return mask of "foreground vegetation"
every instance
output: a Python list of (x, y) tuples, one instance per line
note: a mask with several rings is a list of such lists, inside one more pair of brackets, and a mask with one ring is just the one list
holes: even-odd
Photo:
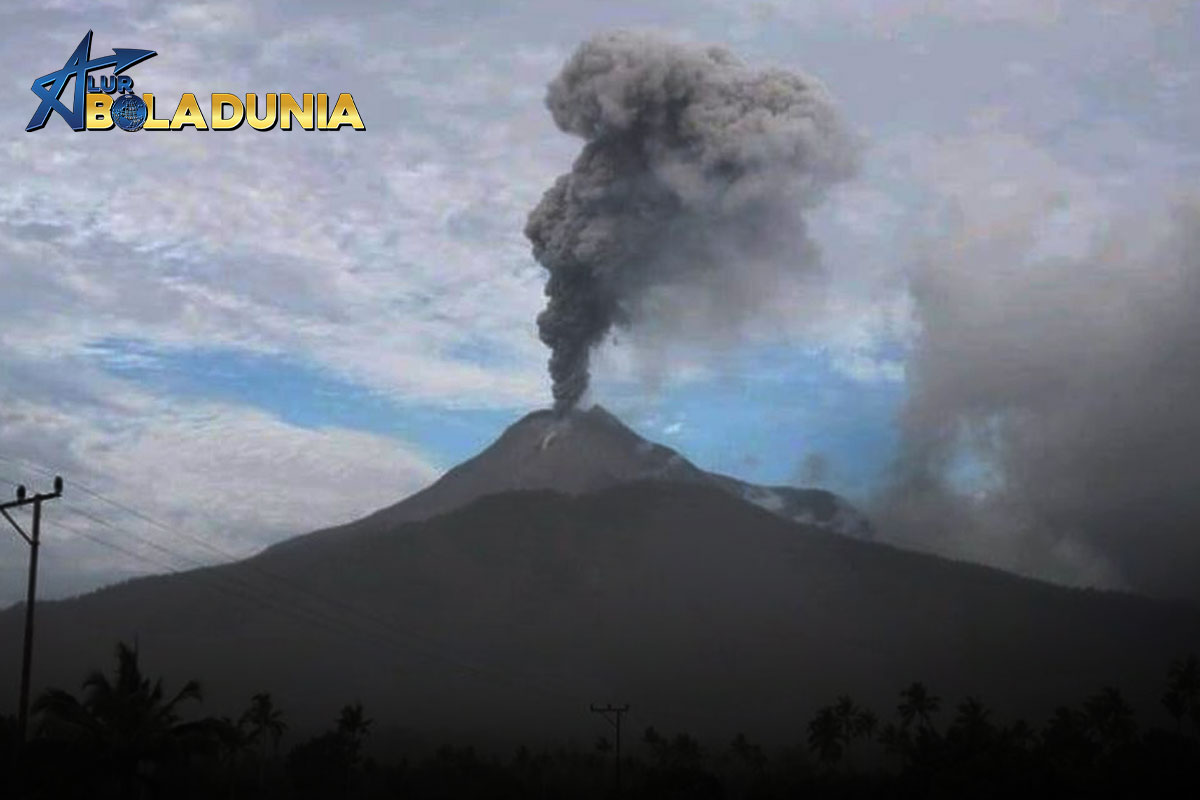
[(0, 717), (0, 798), (27, 798), (599, 798), (617, 796), (634, 798), (961, 797), (990, 798), (1052, 792), (1055, 797), (1200, 797), (1200, 662), (1193, 656), (1170, 665), (1162, 701), (1173, 725), (1141, 729), (1129, 704), (1115, 687), (1102, 688), (1079, 707), (1062, 706), (1037, 729), (1022, 720), (1002, 725), (979, 699), (969, 697), (951, 706), (918, 682), (901, 691), (893, 719), (886, 721), (844, 696), (819, 711), (807, 725), (807, 742), (770, 754), (740, 733), (724, 748), (707, 748), (687, 734), (663, 735), (649, 727), (623, 761), (621, 787), (616, 786), (612, 746), (602, 738), (591, 752), (560, 750), (535, 753), (523, 748), (507, 759), (488, 758), (469, 748), (444, 747), (425, 759), (380, 761), (363, 754), (373, 724), (360, 704), (345, 705), (328, 731), (280, 752), (287, 721), (268, 693), (255, 695), (238, 719), (195, 716), (201, 701), (200, 685), (191, 680), (173, 693), (141, 673), (135, 649), (119, 644), (114, 674), (94, 672), (85, 680), (80, 696), (57, 688), (43, 693), (35, 703), (33, 737), (22, 746), (13, 719)]

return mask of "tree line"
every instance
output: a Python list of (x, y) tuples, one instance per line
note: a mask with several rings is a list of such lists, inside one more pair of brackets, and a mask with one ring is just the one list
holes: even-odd
[(665, 734), (647, 727), (633, 753), (622, 760), (622, 785), (616, 786), (611, 742), (601, 737), (590, 750), (562, 748), (535, 752), (522, 746), (509, 759), (485, 755), (472, 748), (447, 745), (420, 759), (379, 760), (364, 751), (374, 723), (359, 702), (344, 706), (326, 731), (280, 752), (287, 719), (268, 692), (253, 695), (237, 718), (196, 716), (203, 692), (194, 679), (172, 692), (142, 673), (136, 648), (119, 643), (112, 675), (96, 670), (87, 676), (78, 695), (62, 689), (45, 690), (35, 702), (33, 736), (22, 743), (13, 717), (0, 718), (0, 797), (143, 800), (162, 798), (600, 798), (760, 799), (809, 797), (990, 798), (1036, 792), (1061, 797), (1200, 797), (1200, 661), (1193, 655), (1170, 664), (1161, 700), (1172, 724), (1141, 728), (1129, 703), (1116, 687), (1103, 687), (1077, 706), (1061, 706), (1037, 728), (1023, 720), (1003, 724), (980, 698), (968, 697), (951, 706), (920, 681), (903, 688), (888, 720), (844, 695), (816, 712), (807, 725), (805, 742), (769, 752), (740, 732), (725, 747), (707, 747), (688, 733)]

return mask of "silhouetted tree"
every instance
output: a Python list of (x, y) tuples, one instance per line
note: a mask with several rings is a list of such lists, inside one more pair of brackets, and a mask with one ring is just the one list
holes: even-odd
[(920, 682), (915, 682), (901, 692), (902, 701), (898, 707), (902, 723), (906, 727), (910, 727), (915, 720), (919, 727), (928, 730), (932, 730), (932, 716), (940, 709), (940, 698), (930, 694), (924, 684)]
[(1023, 719), (1020, 719), (1005, 728), (1002, 735), (1009, 742), (1015, 747), (1022, 749), (1027, 749), (1034, 740), (1036, 734), (1032, 727)]
[(913, 745), (911, 733), (907, 727), (897, 725), (893, 723), (886, 723), (881, 730), (878, 739), (884, 747), (886, 753), (897, 756), (904, 760), (909, 758)]
[(1171, 664), (1168, 674), (1168, 688), (1161, 701), (1175, 720), (1177, 732), (1181, 732), (1184, 721), (1189, 720), (1196, 735), (1200, 735), (1200, 660), (1194, 654)]
[(817, 754), (819, 759), (828, 764), (836, 763), (849, 753), (854, 740), (861, 738), (871, 739), (877, 727), (877, 718), (873, 712), (858, 707), (848, 695), (841, 695), (834, 704), (819, 710), (809, 726), (809, 745)]
[(955, 716), (946, 731), (941, 754), (943, 758), (942, 768), (947, 774), (944, 780), (960, 791), (964, 791), (970, 786), (984, 783), (988, 779), (994, 780), (999, 777), (1000, 764), (1007, 755), (998, 745), (996, 728), (990, 721), (990, 712), (977, 698), (969, 697), (957, 705)]
[(262, 754), (265, 758), (265, 749), (269, 740), (273, 750), (277, 751), (279, 742), (287, 727), (283, 720), (282, 712), (275, 706), (270, 693), (258, 693), (253, 696), (249, 708), (242, 714), (241, 721), (246, 728), (248, 739), (251, 743), (258, 743), (262, 750)]
[(276, 707), (270, 693), (262, 692), (254, 695), (251, 699), (250, 704), (239, 720), (239, 728), (244, 731), (247, 746), (257, 745), (259, 749), (258, 756), (258, 783), (261, 790), (265, 782), (268, 743), (271, 747), (272, 754), (277, 756), (279, 742), (287, 727), (283, 720), (282, 712)]
[[(978, 698), (969, 697), (957, 706), (956, 715), (951, 728), (956, 738), (969, 743), (974, 747), (979, 748), (988, 746), (994, 737), (995, 730), (989, 719), (991, 712), (982, 704)], [(946, 738), (951, 738), (949, 730)]]
[(999, 728), (997, 739), (1009, 753), (1019, 754), (1023, 757), (1031, 752), (1037, 745), (1037, 731), (1023, 719), (1018, 719), (1007, 726)]
[(820, 708), (809, 725), (808, 744), (822, 762), (833, 764), (841, 760), (844, 754), (844, 742), (842, 730), (842, 722), (834, 706)]
[(366, 718), (361, 703), (357, 703), (345, 705), (341, 710), (337, 725), (337, 733), (344, 741), (350, 754), (352, 764), (357, 764), (361, 751), (362, 745), (368, 734), (373, 721)]
[(32, 710), (40, 716), (40, 736), (69, 744), (95, 778), (116, 782), (123, 797), (134, 797), (153, 787), (155, 769), (167, 761), (207, 748), (215, 742), (216, 721), (181, 722), (178, 710), (185, 702), (201, 700), (200, 684), (192, 679), (168, 699), (161, 680), (150, 681), (140, 671), (138, 651), (123, 642), (116, 647), (117, 667), (111, 680), (100, 671), (93, 672), (84, 680), (82, 700), (61, 689), (48, 689), (37, 699)]
[(1082, 713), (1069, 707), (1061, 706), (1056, 711), (1043, 730), (1041, 737), (1042, 754), (1055, 769), (1071, 771), (1087, 768), (1093, 760), (1094, 744), (1088, 733), (1086, 718)]
[(1129, 745), (1132, 741), (1137, 731), (1132, 709), (1117, 688), (1109, 686), (1104, 688), (1085, 702), (1084, 709), (1085, 723), (1095, 742), (1102, 752), (1109, 753)]
[(689, 735), (681, 733), (670, 739), (663, 737), (652, 727), (648, 727), (643, 736), (643, 741), (651, 750), (654, 756), (654, 764), (646, 775), (648, 793), (654, 798), (688, 798), (688, 800), (721, 796), (721, 786), (717, 778), (705, 769), (704, 761), (705, 755), (698, 741)]
[(735, 759), (757, 773), (761, 773), (766, 763), (766, 757), (760, 745), (750, 743), (744, 733), (739, 732), (731, 742), (730, 750)]
[[(1139, 731), (1130, 705), (1119, 691), (1107, 686), (1075, 707), (1060, 707), (1038, 733), (1023, 721), (998, 726), (992, 711), (974, 696), (962, 700), (942, 719), (942, 733), (933, 728), (940, 701), (918, 682), (902, 691), (896, 718), (880, 728), (875, 715), (845, 695), (816, 713), (806, 732), (812, 759), (799, 747), (766, 754), (740, 733), (719, 753), (707, 752), (696, 738), (683, 733), (667, 737), (648, 727), (642, 740), (648, 756), (626, 758), (626, 794), (658, 800), (724, 798), (759, 800), (788, 797), (917, 798), (1045, 796), (1060, 797), (1200, 797), (1200, 740), (1177, 729), (1191, 727), (1196, 667), (1186, 659), (1172, 665), (1164, 701), (1176, 721), (1175, 729)], [(13, 720), (0, 718), (0, 798), (35, 798), (216, 798), (239, 793), (248, 798), (487, 798), (493, 800), (601, 799), (611, 792), (604, 754), (591, 749), (532, 752), (524, 747), (507, 763), (464, 747), (444, 746), (419, 761), (395, 760), (380, 767), (363, 754), (372, 725), (359, 703), (343, 706), (327, 731), (291, 749), (285, 772), (266, 771), (254, 779), (253, 756), (278, 741), (285, 727), (269, 693), (257, 694), (241, 717), (183, 723), (179, 709), (199, 694), (194, 682), (172, 696), (140, 673), (136, 651), (121, 645), (115, 675), (91, 674), (79, 699), (59, 690), (46, 692), (37, 703), (37, 738), (23, 746), (16, 743)], [(853, 763), (855, 744), (876, 734), (885, 751), (900, 758), (891, 770)], [(598, 750), (612, 747), (601, 738)], [(286, 775), (292, 787), (276, 781)]]
[(295, 786), (301, 796), (325, 798), (338, 793), (348, 794), (356, 770), (360, 765), (362, 747), (373, 721), (366, 718), (362, 705), (356, 702), (345, 706), (341, 709), (334, 729), (297, 746), (288, 754), (287, 765)]
[(225, 777), (227, 784), (229, 797), (235, 797), (240, 763), (243, 755), (249, 749), (250, 743), (245, 727), (240, 721), (236, 722), (228, 717), (221, 717), (214, 727), (214, 731), (220, 758), (226, 771)]

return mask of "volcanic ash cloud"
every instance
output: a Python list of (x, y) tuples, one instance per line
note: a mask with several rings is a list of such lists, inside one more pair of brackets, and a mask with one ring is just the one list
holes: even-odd
[(550, 368), (556, 410), (570, 410), (588, 386), (590, 352), (614, 326), (640, 326), (678, 336), (722, 339), (739, 334), (749, 321), (780, 311), (779, 296), (817, 266), (817, 249), (808, 236), (803, 213), (819, 202), (828, 187), (854, 174), (857, 148), (825, 89), (811, 77), (778, 69), (752, 70), (724, 49), (669, 42), (647, 34), (622, 32), (597, 36), (581, 45), (549, 87), (546, 102), (559, 128), (586, 141), (570, 172), (560, 176), (531, 213), (525, 230), (535, 256), (548, 272), (546, 309), (538, 316), (540, 339), (551, 348)]

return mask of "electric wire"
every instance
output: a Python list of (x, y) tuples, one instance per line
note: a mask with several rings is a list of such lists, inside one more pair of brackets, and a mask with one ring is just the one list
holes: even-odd
[[(242, 566), (295, 593), (340, 609), (348, 616), (357, 618), (360, 625), (367, 624), (381, 629), (389, 639), (372, 638), (374, 644), (386, 643), (391, 649), (413, 651), (412, 644), (401, 644), (390, 637), (397, 635), (419, 642), (423, 647), (423, 656), (443, 661), (478, 679), (491, 679), (519, 688), (530, 689), (562, 699), (573, 696), (560, 687), (550, 687), (546, 681), (523, 677), (515, 678), (511, 671), (481, 666), (455, 652), (445, 644), (423, 634), (400, 628), (393, 623), (336, 598), (331, 598), (249, 562), (241, 561)], [(316, 609), (277, 604), (262, 595), (261, 588), (247, 582), (230, 582), (242, 591), (218, 584), (209, 569), (220, 565), (204, 564), (74, 506), (64, 506), (68, 511), (104, 527), (124, 534), (169, 557), (182, 558), (191, 562), (198, 573), (204, 575), (210, 587), (246, 602), (258, 602), (295, 618), (297, 612), (307, 615), (306, 619), (327, 629), (342, 633), (353, 632), (343, 629), (344, 621)], [(195, 536), (168, 525), (133, 507), (112, 499), (72, 478), (69, 485), (102, 502), (126, 512), (168, 533), (201, 545), (236, 562), (238, 557)], [(149, 558), (56, 521), (60, 527), (140, 561), (177, 574), (183, 572), (172, 565)], [(55, 474), (52, 470), (28, 460), (0, 455), (0, 460), (25, 466), (46, 475)], [(372, 636), (370, 632), (358, 631), (359, 635)], [(218, 572), (223, 580), (231, 577)], [(5, 483), (17, 485), (6, 478)]]

